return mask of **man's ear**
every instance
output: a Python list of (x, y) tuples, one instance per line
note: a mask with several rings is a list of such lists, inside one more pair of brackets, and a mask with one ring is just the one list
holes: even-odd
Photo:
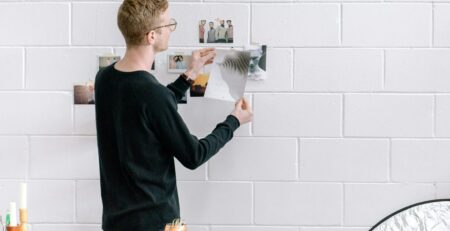
[(153, 30), (149, 32), (146, 37), (146, 42), (150, 45), (154, 44), (155, 40), (155, 33), (157, 33)]

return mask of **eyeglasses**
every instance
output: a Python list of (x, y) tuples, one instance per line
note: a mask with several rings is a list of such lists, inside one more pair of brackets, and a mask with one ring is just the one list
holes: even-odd
[[(160, 28), (169, 27), (169, 28), (172, 32), (175, 31), (177, 24), (176, 20), (172, 18), (171, 18), (169, 22), (169, 24), (161, 26), (156, 27), (150, 30), (155, 30)], [(149, 33), (148, 31), (147, 34)]]

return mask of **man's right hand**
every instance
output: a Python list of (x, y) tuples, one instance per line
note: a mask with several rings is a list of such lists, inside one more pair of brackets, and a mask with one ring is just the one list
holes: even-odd
[(240, 123), (240, 125), (242, 125), (251, 121), (252, 121), (253, 117), (253, 114), (252, 109), (248, 101), (244, 96), (243, 98), (242, 98), (236, 102), (235, 107), (235, 108), (231, 113), (231, 115), (235, 116), (239, 121)]
[(192, 52), (192, 57), (186, 72), (185, 73), (190, 79), (195, 80), (200, 71), (205, 65), (210, 64), (212, 63), (216, 55), (215, 48), (203, 48), (205, 49), (196, 50)]

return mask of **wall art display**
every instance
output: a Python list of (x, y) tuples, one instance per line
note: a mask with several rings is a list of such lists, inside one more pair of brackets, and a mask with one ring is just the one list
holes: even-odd
[(120, 60), (121, 58), (120, 56), (112, 54), (104, 54), (106, 55), (99, 56), (99, 69), (106, 67)]
[(168, 72), (171, 73), (181, 73), (185, 72), (187, 68), (191, 61), (192, 55), (190, 54), (186, 54), (182, 52), (175, 52), (173, 53), (168, 55)]
[(209, 72), (205, 72), (199, 74), (190, 88), (190, 96), (193, 97), (203, 97), (205, 93), (208, 84), (209, 78)]
[(234, 33), (234, 26), (232, 20), (228, 19), (227, 20), (223, 19), (207, 20), (203, 19), (199, 21), (199, 29), (198, 27), (199, 35), (199, 43), (233, 43)]
[(254, 45), (246, 48), (250, 53), (251, 58), (248, 71), (248, 79), (251, 80), (263, 80), (267, 78), (266, 68), (267, 46), (265, 45)]
[(90, 81), (84, 84), (80, 84), (74, 85), (74, 104), (95, 104), (94, 85), (93, 81)]

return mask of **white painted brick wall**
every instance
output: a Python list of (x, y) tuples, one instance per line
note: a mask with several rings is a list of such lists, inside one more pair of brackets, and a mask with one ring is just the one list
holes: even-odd
[(17, 90), (23, 88), (24, 80), (24, 75), (23, 77), (24, 72), (23, 67), (24, 64), (23, 59), (24, 61), (23, 49), (17, 48), (0, 48), (0, 63), (2, 63), (2, 67), (0, 70), (0, 75), (4, 78), (0, 78), (0, 90)]
[(254, 94), (254, 135), (259, 136), (323, 136), (334, 137), (341, 136), (342, 96), (335, 94), (295, 94), (291, 93), (287, 94), (268, 93), (266, 94)]
[(392, 3), (350, 3), (348, 4), (343, 4), (342, 20), (343, 40), (343, 45), (348, 46), (355, 46), (362, 47), (366, 46), (379, 47), (427, 47), (431, 44), (432, 22), (432, 4)]
[(297, 140), (292, 138), (286, 138), (236, 138), (221, 150), (217, 156), (213, 157), (209, 164), (209, 180), (225, 180), (236, 181), (240, 180), (253, 181), (294, 181), (298, 180), (298, 176)]
[(72, 45), (86, 45), (88, 46), (93, 45), (124, 45), (125, 41), (122, 36), (117, 26), (117, 10), (120, 4), (116, 2), (114, 3), (73, 3), (72, 10)]
[(392, 140), (392, 180), (398, 182), (405, 182), (409, 181), (414, 182), (447, 182), (450, 175), (450, 169), (448, 166), (448, 161), (450, 146), (450, 140)]
[(342, 184), (332, 183), (333, 184), (323, 183), (255, 183), (255, 223), (263, 225), (313, 225), (338, 226), (342, 224), (342, 208), (343, 204), (342, 197), (343, 193)]
[(28, 145), (28, 141), (27, 137), (23, 136), (13, 136), (9, 137), (0, 137), (0, 159), (2, 163), (2, 167), (0, 169), (0, 175), (4, 178), (18, 179), (22, 178), (26, 178), (28, 173), (28, 168), (26, 164), (23, 164), (28, 162), (28, 151), (29, 153)]
[(55, 46), (58, 45), (68, 45), (70, 40), (70, 3), (50, 3), (22, 2), (18, 1), (8, 3), (4, 2), (0, 3), (0, 28), (2, 28), (0, 35), (0, 45), (7, 45), (26, 46), (41, 45)]
[(378, 91), (382, 89), (383, 61), (383, 50), (363, 49), (315, 49), (309, 48), (307, 49), (295, 49), (295, 90), (300, 91), (313, 91), (318, 92), (339, 91), (343, 92), (360, 91)]
[(298, 228), (286, 227), (247, 227), (239, 226), (236, 226), (232, 227), (212, 227), (211, 231), (298, 231)]
[(437, 184), (436, 189), (437, 193), (436, 191), (436, 197), (440, 199), (443, 198), (448, 198), (448, 196), (450, 193), (450, 184)]
[[(188, 222), (190, 231), (364, 231), (390, 213), (412, 203), (438, 198), (450, 198), (450, 173), (448, 169), (450, 142), (450, 5), (448, 0), (403, 1), (347, 0), (313, 0), (305, 2), (297, 0), (173, 0), (170, 7), (171, 14), (180, 24), (170, 37), (170, 51), (179, 50), (191, 51), (204, 45), (196, 44), (198, 19), (230, 18), (235, 24), (235, 46), (239, 47), (252, 42), (268, 44), (267, 66), (270, 77), (264, 81), (247, 83), (246, 94), (254, 108), (254, 121), (239, 128), (234, 139), (206, 164), (193, 171), (176, 162), (182, 217)], [(35, 231), (101, 231), (101, 206), (96, 142), (95, 111), (93, 105), (73, 105), (73, 84), (94, 79), (98, 66), (97, 56), (109, 52), (124, 53), (124, 41), (117, 27), (116, 15), (120, 0), (89, 1), (67, 0), (34, 1), (30, 0), (0, 0), (0, 214), (4, 214), (10, 200), (19, 201), (19, 185), (23, 180), (29, 183), (30, 221)], [(201, 138), (209, 133), (233, 109), (233, 103), (190, 98), (188, 105), (179, 105), (179, 111), (193, 134)], [(155, 76), (165, 85), (178, 76), (166, 72), (167, 61), (165, 52), (157, 55)]]
[(265, 43), (275, 46), (291, 47), (292, 46), (335, 46), (339, 44), (339, 4), (321, 4), (253, 4), (252, 11), (252, 32), (251, 41)]
[(416, 202), (427, 200), (434, 197), (435, 187), (431, 184), (388, 184), (349, 184), (345, 185), (344, 212), (344, 222), (346, 225), (361, 226), (369, 226), (374, 224), (383, 218), (400, 209)]
[(440, 95), (436, 96), (436, 136), (441, 137), (450, 137), (450, 95)]
[(96, 137), (83, 136), (81, 137), (74, 136), (58, 137), (33, 137), (30, 138), (30, 178), (35, 179), (99, 179), (99, 166), (96, 147), (97, 147), (97, 141)]
[(29, 198), (28, 196), (29, 213), (34, 215), (29, 217), (29, 221), (31, 224), (36, 223), (73, 223), (75, 220), (75, 181), (62, 181), (46, 180), (44, 181), (33, 181), (29, 182), (28, 186)]
[(102, 205), (101, 201), (100, 182), (99, 180), (81, 180), (76, 182), (76, 221), (80, 223), (101, 223)]
[(345, 115), (344, 122), (345, 127), (344, 134), (348, 136), (399, 137), (431, 137), (433, 134), (433, 95), (391, 94), (349, 94), (345, 96), (345, 107), (344, 111)]
[(93, 81), (98, 70), (98, 56), (103, 54), (112, 52), (112, 49), (102, 48), (30, 48), (26, 50), (26, 58), (27, 62), (26, 67), (26, 89), (39, 90), (73, 90), (74, 83), (84, 83), (87, 81), (86, 76), (92, 76), (89, 78)]
[[(9, 135), (13, 134), (17, 135), (38, 134), (70, 134), (73, 126), (73, 111), (72, 109), (73, 97), (71, 92), (28, 92), (18, 91), (16, 92), (0, 92), (0, 106), (2, 104), (0, 126), (0, 134)], [(7, 76), (2, 76), (2, 78), (7, 78)]]
[(434, 44), (437, 46), (442, 47), (446, 47), (450, 46), (450, 4), (437, 4), (434, 8), (434, 23), (435, 21), (434, 28)]
[(447, 64), (450, 62), (450, 51), (437, 49), (423, 49), (409, 50), (400, 49), (398, 50), (390, 50), (386, 52), (386, 83), (385, 81), (386, 90), (399, 91), (403, 91), (446, 92), (450, 91), (450, 65)]
[[(252, 184), (248, 183), (220, 182), (194, 182), (180, 182), (178, 186), (180, 201), (184, 201), (181, 207), (181, 216), (187, 221), (192, 224), (251, 224), (253, 215)], [(229, 202), (233, 200), (233, 204)]]
[(389, 141), (385, 139), (374, 140), (374, 139), (300, 139), (300, 179), (304, 181), (322, 181), (339, 182), (343, 181), (348, 182), (387, 182), (389, 177)]

